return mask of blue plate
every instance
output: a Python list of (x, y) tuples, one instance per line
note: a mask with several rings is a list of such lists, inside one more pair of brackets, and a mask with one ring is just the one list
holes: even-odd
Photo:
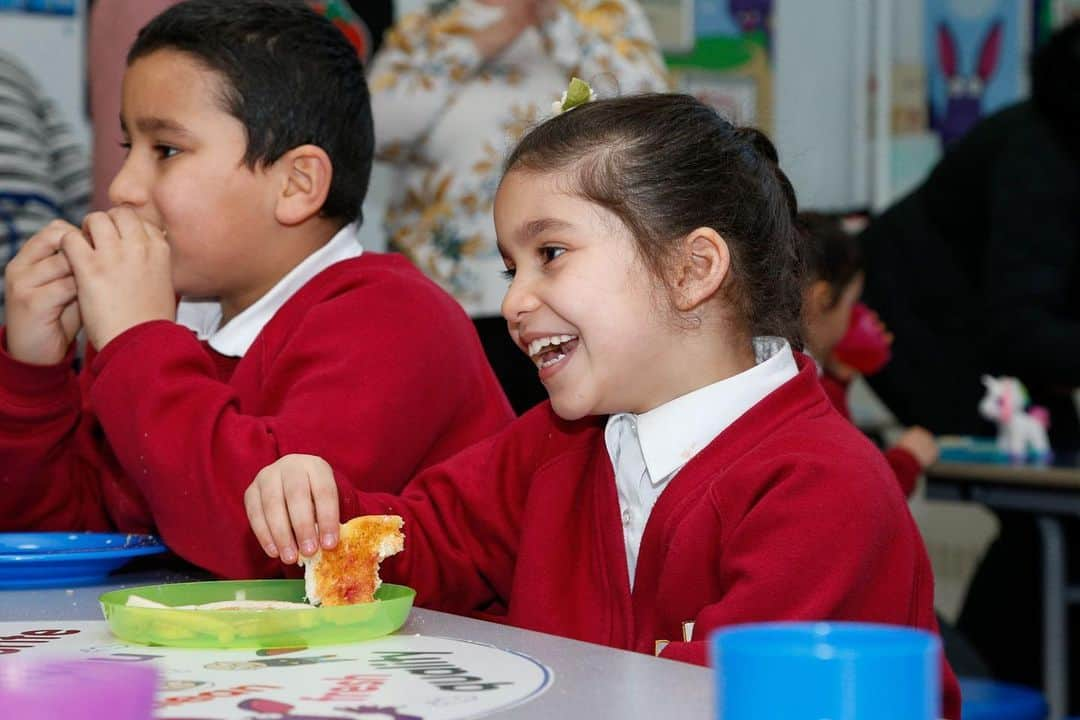
[(0, 533), (0, 589), (63, 587), (95, 584), (104, 580), (109, 573), (136, 557), (166, 552), (167, 548), (153, 536), (136, 534), (47, 532), (43, 533)]

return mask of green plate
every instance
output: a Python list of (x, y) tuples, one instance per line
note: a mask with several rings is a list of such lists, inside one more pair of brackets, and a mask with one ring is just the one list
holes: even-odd
[(399, 629), (408, 617), (416, 592), (409, 587), (385, 583), (377, 590), (375, 602), (345, 606), (255, 611), (224, 611), (144, 608), (125, 605), (129, 596), (136, 595), (169, 606), (200, 604), (233, 599), (303, 601), (304, 580), (256, 580), (252, 581), (220, 581), (151, 585), (107, 592), (99, 596), (103, 613), (113, 633), (122, 640), (144, 644), (199, 648), (270, 648), (340, 644), (385, 636)]

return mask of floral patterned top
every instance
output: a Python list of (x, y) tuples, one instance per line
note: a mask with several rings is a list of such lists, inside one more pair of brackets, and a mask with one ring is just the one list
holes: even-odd
[(470, 0), (443, 0), (425, 11), (404, 16), (390, 33), (373, 63), (370, 80), (378, 159), (393, 164), (395, 188), (384, 219), (389, 248), (405, 253), (420, 269), (454, 295), (473, 317), (497, 316), (507, 285), (501, 274), (503, 264), (496, 247), (492, 208), (504, 156), (529, 128), (548, 117), (572, 75), (590, 82), (600, 97), (668, 89), (667, 75), (650, 26), (637, 0), (559, 0), (556, 14), (539, 28), (528, 28), (496, 57), (483, 61), (470, 35), (498, 19), (502, 10)]

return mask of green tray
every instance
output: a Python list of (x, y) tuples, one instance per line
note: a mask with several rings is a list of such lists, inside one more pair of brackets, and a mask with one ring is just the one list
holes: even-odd
[(129, 595), (136, 595), (170, 606), (197, 604), (234, 599), (303, 601), (304, 580), (256, 580), (252, 581), (220, 581), (150, 585), (106, 592), (100, 596), (103, 613), (113, 633), (122, 640), (143, 644), (198, 648), (269, 648), (340, 644), (385, 636), (399, 629), (408, 617), (416, 592), (409, 587), (385, 583), (377, 590), (375, 602), (344, 606), (301, 609), (250, 611), (217, 611), (145, 608), (125, 605)]

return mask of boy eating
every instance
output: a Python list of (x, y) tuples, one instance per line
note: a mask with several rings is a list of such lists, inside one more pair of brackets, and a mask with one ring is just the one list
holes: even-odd
[[(372, 120), (363, 71), (354, 49), (332, 24), (299, 2), (267, 0), (192, 0), (170, 8), (143, 28), (129, 53), (120, 120), (128, 156), (109, 189), (113, 209), (87, 216), (81, 228), (57, 221), (30, 240), (7, 267), (8, 321), (0, 339), (0, 529), (156, 531), (178, 555), (223, 577), (279, 575), (281, 561), (268, 559), (248, 530), (242, 495), (252, 475), (285, 453), (306, 452), (330, 457), (373, 490), (398, 491), (417, 471), (500, 429), (512, 416), (468, 319), (456, 303), (401, 257), (364, 253), (355, 236), (373, 159)], [(337, 521), (298, 515), (295, 542), (277, 551), (286, 564), (336, 542)], [(81, 372), (73, 372), (74, 339), (84, 329), (90, 347)]]

